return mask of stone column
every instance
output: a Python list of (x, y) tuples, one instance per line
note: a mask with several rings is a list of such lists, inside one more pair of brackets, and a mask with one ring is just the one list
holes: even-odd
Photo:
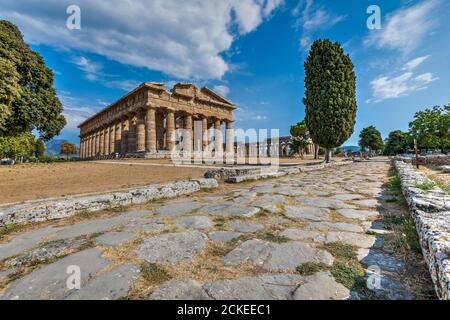
[(88, 137), (87, 156), (88, 158), (91, 157), (92, 151), (92, 136), (90, 133)]
[(100, 132), (98, 131), (96, 132), (95, 147), (95, 157), (97, 157), (99, 155), (100, 151)]
[(122, 122), (120, 121), (114, 126), (116, 127), (115, 132), (115, 152), (119, 154), (123, 153), (122, 149), (121, 151), (122, 132)]
[(216, 161), (219, 161), (220, 163), (222, 156), (223, 158), (223, 143), (221, 125), (221, 120), (216, 120), (214, 124), (215, 138), (215, 155)]
[(104, 129), (104, 155), (109, 155), (110, 153), (109, 149), (110, 145), (109, 138), (110, 138), (109, 125), (108, 127)]
[(145, 152), (145, 139), (146, 135), (144, 114), (140, 113), (137, 116), (136, 138), (136, 151), (139, 152)]
[(226, 124), (226, 157), (227, 163), (234, 163), (234, 139), (233, 122), (231, 121), (227, 121)]
[(124, 119), (122, 123), (122, 127), (121, 148), (121, 152), (124, 156), (128, 151), (128, 142), (129, 124), (129, 119)]
[(166, 127), (167, 125), (166, 132), (166, 142), (167, 148), (169, 151), (173, 151), (175, 147), (175, 116), (174, 111), (170, 110), (167, 113), (167, 120)]
[(146, 137), (145, 148), (147, 152), (156, 152), (156, 110), (153, 108), (148, 108), (146, 112), (145, 125), (146, 133)]
[(185, 134), (183, 138), (183, 149), (190, 155), (188, 156), (192, 156), (193, 146), (193, 131), (192, 133), (193, 127), (193, 120), (192, 115), (186, 115), (185, 118)]
[(99, 144), (100, 142), (99, 151), (100, 155), (103, 156), (104, 154), (104, 129), (101, 129), (100, 134), (100, 140)]
[(128, 142), (128, 146), (127, 150), (131, 153), (136, 152), (136, 132), (137, 120), (135, 115), (134, 114), (129, 122)]
[(208, 151), (208, 123), (207, 118), (203, 118), (202, 121), (202, 151), (204, 152)]
[(110, 126), (109, 131), (110, 135), (109, 140), (110, 144), (109, 148), (109, 152), (110, 154), (114, 154), (115, 152), (115, 125), (114, 123)]

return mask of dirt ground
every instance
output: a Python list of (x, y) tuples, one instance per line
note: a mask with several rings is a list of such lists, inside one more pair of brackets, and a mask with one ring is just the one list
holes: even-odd
[(420, 166), (419, 170), (423, 172), (432, 180), (437, 183), (438, 186), (442, 189), (450, 193), (450, 173), (445, 173), (441, 171), (438, 167), (432, 166)]
[(70, 163), (32, 164), (9, 166), (0, 166), (0, 204), (19, 202), (54, 197), (58, 197), (77, 194), (114, 190), (156, 183), (161, 183), (178, 180), (202, 177), (206, 169), (180, 167), (107, 164), (87, 162), (74, 162)]

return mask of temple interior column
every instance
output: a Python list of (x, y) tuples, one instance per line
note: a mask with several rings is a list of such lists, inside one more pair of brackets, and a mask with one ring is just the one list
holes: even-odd
[(129, 122), (128, 142), (128, 152), (132, 153), (136, 152), (136, 138), (137, 118), (134, 114)]
[(109, 126), (104, 129), (104, 155), (109, 155), (110, 153), (109, 149), (110, 145), (109, 137), (110, 138)]
[(175, 147), (175, 116), (174, 111), (170, 110), (169, 109), (167, 113), (166, 126), (166, 144), (167, 148), (169, 151), (173, 151)]
[(121, 154), (121, 148), (122, 130), (122, 123), (119, 119), (119, 122), (115, 124), (115, 149), (115, 153)]
[(220, 161), (220, 158), (223, 157), (223, 142), (222, 133), (221, 120), (216, 120), (214, 124), (215, 144), (215, 158)]
[(95, 157), (97, 157), (99, 155), (100, 151), (100, 132), (98, 131), (96, 132), (95, 147)]
[(128, 151), (128, 142), (129, 124), (129, 119), (127, 118), (128, 119), (124, 119), (122, 123), (122, 128), (121, 147), (121, 154), (125, 155)]
[(145, 123), (145, 115), (141, 112), (137, 114), (136, 135), (136, 152), (145, 152), (146, 146), (145, 140), (146, 136)]
[(105, 155), (104, 154), (104, 129), (101, 129), (100, 134), (100, 148), (99, 146), (100, 151), (99, 151), (101, 156)]
[(202, 120), (202, 136), (201, 151), (206, 152), (208, 147), (208, 122), (206, 117), (203, 117)]
[(165, 122), (164, 114), (161, 112), (157, 112), (156, 115), (156, 136), (157, 144), (156, 149), (159, 150), (164, 150), (166, 149), (165, 142), (165, 126), (164, 122)]
[(156, 122), (156, 110), (153, 108), (148, 108), (146, 112), (145, 123), (145, 131), (146, 129), (145, 138), (145, 150), (148, 152), (156, 152), (156, 127), (157, 129)]
[(114, 154), (115, 152), (115, 123), (111, 124), (109, 129), (110, 135), (110, 143), (109, 152), (110, 154)]
[(183, 150), (187, 152), (192, 156), (193, 146), (193, 131), (192, 133), (193, 127), (193, 120), (192, 115), (189, 114), (185, 116), (185, 135), (183, 138)]
[(233, 122), (231, 121), (227, 121), (226, 124), (226, 152), (227, 162), (229, 162), (233, 163), (234, 161), (234, 137)]

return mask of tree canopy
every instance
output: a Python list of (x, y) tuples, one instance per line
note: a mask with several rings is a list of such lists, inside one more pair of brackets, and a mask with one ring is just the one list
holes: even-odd
[(374, 151), (379, 151), (383, 149), (383, 141), (381, 135), (381, 134), (374, 126), (370, 126), (368, 127), (363, 129), (360, 134), (359, 137), (360, 138), (359, 142), (359, 146), (363, 149), (369, 148), (369, 152)]
[(60, 148), (60, 153), (66, 155), (68, 159), (69, 154), (70, 155), (72, 155), (77, 153), (77, 148), (75, 144), (67, 141), (63, 143), (62, 144)]
[(437, 149), (446, 150), (450, 149), (450, 105), (441, 107), (437, 106), (430, 109), (425, 109), (424, 111), (420, 111), (416, 113), (413, 121), (409, 125), (410, 133), (413, 138), (417, 139), (418, 145), (420, 149)]
[(291, 145), (294, 153), (295, 152), (300, 153), (301, 157), (303, 157), (304, 153), (304, 151), (308, 146), (310, 142), (310, 135), (305, 121), (304, 120), (300, 122), (299, 122), (295, 125), (291, 126), (290, 132), (292, 137), (292, 141)]
[(400, 130), (395, 130), (397, 131), (390, 132), (387, 139), (385, 141), (385, 145), (383, 153), (388, 156), (393, 156), (398, 154), (405, 153), (409, 150), (411, 141), (409, 134)]
[(0, 20), (0, 135), (15, 135), (34, 130), (38, 131), (44, 140), (48, 140), (60, 133), (67, 122), (62, 114), (63, 110), (62, 104), (57, 97), (53, 84), (54, 78), (53, 72), (46, 66), (42, 57), (37, 53), (31, 50), (28, 45), (24, 42), (23, 37), (18, 28), (13, 24), (4, 20)]
[(305, 63), (305, 96), (303, 100), (306, 107), (306, 123), (313, 141), (323, 147), (327, 149), (326, 156), (326, 161), (329, 161), (330, 149), (340, 146), (350, 137), (353, 132), (355, 123), (357, 106), (356, 99), (356, 78), (353, 64), (349, 56), (345, 54), (339, 43), (333, 43), (328, 40), (318, 40), (313, 43), (308, 57)]
[(35, 155), (35, 139), (34, 135), (30, 132), (24, 132), (14, 136), (0, 136), (0, 158), (9, 158), (17, 160), (23, 158), (27, 159)]

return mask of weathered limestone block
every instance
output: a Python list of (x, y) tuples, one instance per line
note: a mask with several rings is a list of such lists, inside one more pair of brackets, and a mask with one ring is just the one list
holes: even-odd
[(199, 179), (193, 180), (179, 181), (161, 185), (153, 185), (132, 189), (104, 194), (87, 196), (75, 196), (53, 200), (34, 201), (8, 207), (0, 207), (0, 226), (11, 224), (35, 222), (44, 221), (69, 217), (84, 211), (88, 211), (92, 212), (127, 205), (145, 203), (152, 200), (156, 200), (166, 198), (171, 198), (192, 193), (205, 189), (217, 188), (218, 184), (216, 180), (212, 179)]

